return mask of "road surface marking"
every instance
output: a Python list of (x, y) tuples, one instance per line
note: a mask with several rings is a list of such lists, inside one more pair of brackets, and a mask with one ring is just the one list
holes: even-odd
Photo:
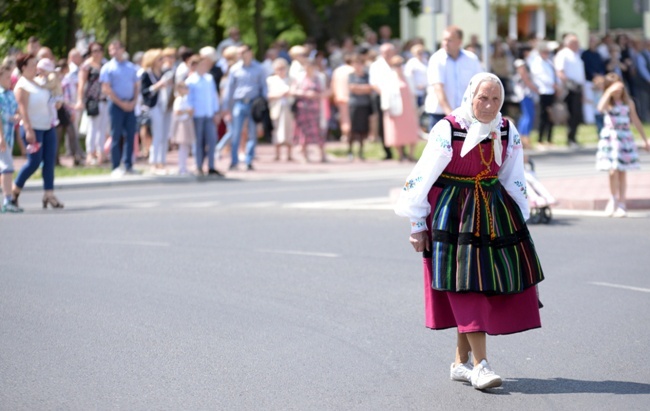
[(318, 209), (341, 210), (390, 210), (394, 208), (394, 205), (390, 204), (390, 201), (388, 197), (375, 197), (371, 198), (353, 199), (313, 202), (304, 202), (283, 204), (283, 207), (287, 208), (306, 209)]
[(90, 240), (89, 242), (95, 243), (106, 244), (118, 245), (135, 246), (159, 247), (170, 247), (172, 243), (165, 242), (161, 242), (139, 241), (120, 241), (114, 240), (116, 241), (110, 240)]
[[(569, 209), (553, 208), (552, 211), (553, 215), (564, 216), (574, 216), (595, 217), (599, 217), (612, 218), (603, 211), (587, 210), (575, 210)], [(642, 210), (634, 211), (628, 211), (626, 218), (646, 218), (650, 217), (650, 212)]]
[(313, 252), (293, 250), (278, 250), (264, 249), (260, 249), (257, 251), (268, 253), (287, 254), (291, 255), (310, 256), (321, 257), (332, 258), (336, 258), (341, 256), (335, 253)]
[(650, 293), (650, 289), (637, 287), (623, 285), (607, 283), (603, 282), (591, 282), (591, 284), (596, 285), (615, 288), (619, 288), (629, 290)]

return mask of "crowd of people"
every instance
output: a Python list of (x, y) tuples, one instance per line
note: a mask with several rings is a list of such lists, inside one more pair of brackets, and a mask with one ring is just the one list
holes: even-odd
[[(404, 42), (394, 38), (388, 25), (376, 31), (368, 29), (362, 41), (349, 37), (328, 41), (325, 50), (319, 50), (312, 40), (290, 47), (285, 41), (277, 41), (265, 53), (264, 61), (255, 60), (252, 48), (241, 41), (238, 28), (229, 29), (227, 38), (219, 44), (195, 50), (185, 47), (152, 49), (130, 55), (119, 40), (112, 41), (106, 49), (98, 41), (70, 50), (66, 59), (59, 59), (35, 38), (29, 39), (26, 49), (5, 57), (0, 73), (10, 73), (1, 90), (3, 136), (2, 147), (15, 143), (20, 154), (29, 159), (13, 183), (9, 183), (12, 174), (11, 149), (2, 151), (2, 171), (5, 202), (3, 210), (20, 211), (17, 199), (26, 180), (43, 163), (44, 206), (63, 207), (53, 194), (54, 169), (62, 152), (72, 157), (74, 166), (93, 166), (109, 163), (114, 177), (135, 173), (134, 162), (147, 160), (152, 174), (176, 173), (215, 176), (238, 169), (242, 161), (246, 170), (254, 170), (255, 150), (259, 136), (267, 136), (276, 147), (276, 160), (327, 161), (325, 145), (330, 138), (347, 142), (349, 159), (364, 159), (364, 143), (370, 138), (382, 142), (386, 160), (397, 156), (400, 161), (415, 161), (414, 148), (421, 135), (462, 103), (462, 94), (472, 76), (486, 69), (479, 57), (482, 46), (474, 35), (466, 43), (462, 30), (454, 25), (445, 29), (439, 50), (428, 52), (421, 37)], [(519, 130), (527, 146), (535, 123), (538, 127), (538, 149), (544, 149), (552, 144), (553, 127), (563, 112), (568, 113), (568, 145), (577, 146), (577, 127), (583, 122), (605, 123), (597, 104), (605, 91), (605, 74), (618, 73), (643, 122), (650, 119), (650, 42), (636, 42), (625, 35), (591, 38), (589, 48), (581, 51), (576, 35), (568, 34), (557, 48), (547, 41), (533, 40), (527, 43), (497, 41), (491, 45), (489, 68), (505, 85), (504, 115), (516, 105)], [(178, 149), (178, 171), (167, 168), (167, 152)], [(227, 167), (216, 167), (229, 149), (231, 158)]]

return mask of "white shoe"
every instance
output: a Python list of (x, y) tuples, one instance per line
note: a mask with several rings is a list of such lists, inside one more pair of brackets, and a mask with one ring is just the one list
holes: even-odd
[(450, 367), (450, 379), (456, 381), (471, 382), (471, 377), (473, 366), (469, 359), (467, 363), (462, 363), (458, 364), (452, 363)]
[(120, 178), (124, 176), (125, 172), (122, 168), (119, 167), (112, 170), (111, 175), (112, 178)]
[(626, 217), (627, 216), (627, 212), (623, 206), (619, 205), (616, 209), (612, 215), (613, 217), (618, 218)]
[(482, 390), (489, 388), (499, 387), (502, 383), (501, 377), (494, 373), (491, 367), (485, 359), (483, 359), (480, 364), (474, 367), (471, 373), (471, 381), (472, 385), (475, 389)]

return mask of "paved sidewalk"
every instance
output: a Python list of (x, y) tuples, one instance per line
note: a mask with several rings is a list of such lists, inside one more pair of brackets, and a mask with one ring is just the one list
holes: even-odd
[[(568, 166), (572, 161), (571, 157), (579, 154), (564, 151), (556, 153), (534, 153), (533, 157), (540, 168), (554, 167), (553, 177), (540, 177), (540, 181), (558, 201), (555, 209), (576, 210), (604, 210), (609, 197), (608, 179), (606, 173), (583, 167), (577, 175), (574, 171), (564, 174), (562, 167)], [(299, 154), (295, 155), (296, 160), (292, 162), (274, 161), (275, 154), (274, 147), (268, 144), (259, 144), (256, 151), (255, 170), (247, 172), (242, 162), (239, 170), (228, 171), (229, 158), (217, 162), (217, 169), (231, 179), (269, 179), (294, 174), (302, 174), (353, 173), (357, 171), (381, 169), (394, 169), (396, 174), (405, 178), (414, 163), (401, 163), (397, 161), (361, 161), (329, 156), (327, 163), (315, 162), (304, 162)], [(177, 155), (174, 151), (169, 153), (167, 162), (170, 175), (161, 176), (152, 174), (145, 160), (139, 160), (136, 165), (136, 169), (142, 171), (140, 175), (115, 178), (109, 175), (57, 178), (55, 182), (55, 189), (158, 183), (179, 183), (200, 179), (194, 176), (177, 176)], [(640, 159), (645, 169), (628, 173), (628, 210), (650, 210), (650, 154), (643, 152)], [(554, 155), (568, 157), (557, 164), (546, 164), (543, 158)], [(28, 180), (25, 190), (41, 190), (41, 180)], [(16, 171), (24, 164), (25, 158), (16, 158), (15, 163)], [(62, 157), (63, 165), (71, 165), (71, 159)], [(339, 143), (328, 143), (328, 147), (344, 147)], [(319, 158), (314, 147), (311, 152), (313, 159)], [(589, 158), (589, 153), (581, 152), (582, 159)], [(294, 148), (294, 153), (298, 153), (298, 149)], [(204, 179), (213, 177), (199, 177)], [(189, 159), (190, 164), (194, 161)]]
[[(549, 152), (532, 152), (531, 156), (534, 162), (544, 168), (538, 176), (541, 182), (558, 201), (554, 208), (565, 210), (579, 210), (604, 211), (610, 196), (609, 180), (607, 172), (595, 170), (596, 145), (589, 147), (584, 147), (577, 151), (571, 151), (562, 147), (557, 148)], [(629, 210), (650, 210), (650, 153), (639, 150), (641, 169), (627, 172), (627, 198), (626, 205)]]

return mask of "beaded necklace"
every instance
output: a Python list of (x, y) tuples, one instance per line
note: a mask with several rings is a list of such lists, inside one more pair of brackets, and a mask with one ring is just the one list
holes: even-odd
[(488, 142), (490, 152), (490, 156), (489, 161), (486, 161), (484, 157), (484, 152), (482, 144), (479, 144), (480, 152), (481, 163), (489, 170), (492, 162), (494, 158), (494, 150), (492, 146), (492, 142), (491, 140), (489, 144)]

